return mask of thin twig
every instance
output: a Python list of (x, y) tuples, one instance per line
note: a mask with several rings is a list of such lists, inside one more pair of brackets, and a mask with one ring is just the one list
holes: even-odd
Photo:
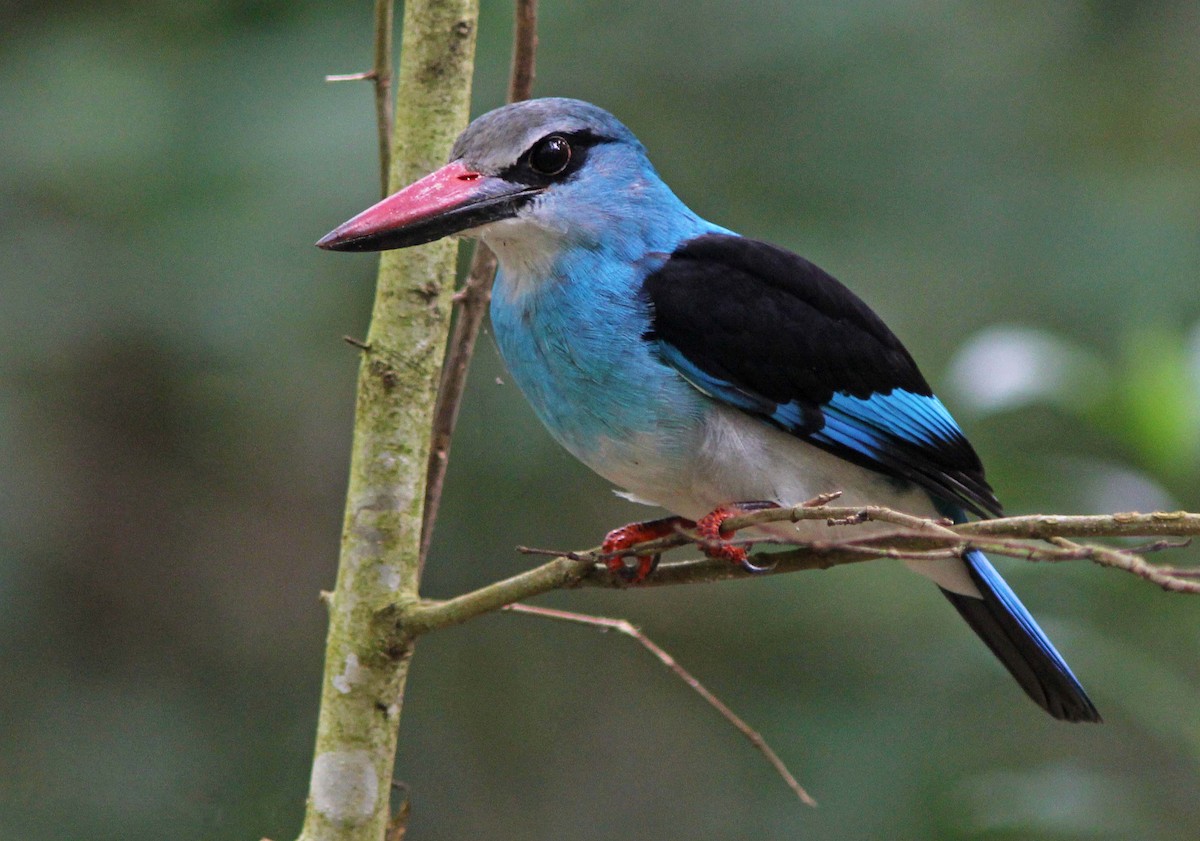
[(1160, 565), (1156, 567), (1160, 573), (1183, 579), (1200, 578), (1200, 568), (1185, 568), (1166, 565)]
[[(432, 446), (428, 462), (420, 555), (422, 567), (427, 556), (440, 505), (453, 435), (476, 341), (489, 301), (497, 264), (494, 254), (481, 242), (477, 242), (465, 284), (454, 298), (459, 307), (443, 368), (434, 420)], [(513, 56), (508, 93), (509, 103), (529, 99), (534, 78), (537, 39), (536, 28), (537, 0), (516, 0)]]
[(391, 137), (394, 118), (394, 106), (392, 94), (392, 66), (394, 15), (394, 0), (375, 0), (375, 20), (374, 65), (371, 74), (374, 82), (374, 86), (381, 183), (381, 195), (386, 196), (389, 192)]
[(1171, 549), (1179, 549), (1188, 548), (1192, 543), (1191, 539), (1173, 540), (1162, 539), (1150, 542), (1131, 546), (1123, 547), (1125, 551), (1141, 554), (1151, 554)]
[(403, 841), (406, 835), (411, 812), (411, 800), (409, 786), (404, 782), (393, 780), (392, 785), (393, 793), (399, 792), (402, 799), (388, 821), (383, 841)]
[[(952, 526), (875, 506), (865, 508), (810, 506), (761, 510), (728, 519), (725, 525), (732, 530), (772, 522), (809, 519), (871, 521), (899, 524), (897, 529), (881, 532), (842, 535), (832, 540), (796, 542), (798, 548), (763, 556), (772, 564), (762, 571), (750, 571), (726, 561), (706, 558), (663, 563), (638, 586), (663, 586), (756, 578), (805, 570), (823, 569), (885, 557), (924, 561), (954, 556), (968, 548), (1033, 561), (1057, 562), (1083, 560), (1130, 572), (1174, 592), (1200, 594), (1199, 571), (1150, 564), (1133, 551), (1062, 541), (1063, 537), (1084, 534), (1091, 537), (1192, 536), (1200, 534), (1200, 514), (1177, 512), (1142, 514), (1014, 517)], [(562, 554), (536, 568), (445, 601), (419, 601), (389, 609), (401, 637), (411, 637), (444, 626), (465, 622), (474, 617), (552, 590), (583, 585), (623, 589), (629, 584), (607, 568), (606, 562), (614, 556), (597, 548)], [(684, 532), (629, 547), (620, 554), (654, 554), (674, 547), (697, 543), (697, 534)], [(1050, 533), (1051, 523), (1062, 535)]]
[(591, 557), (585, 558), (576, 552), (568, 550), (566, 551), (554, 549), (548, 549), (519, 545), (515, 548), (518, 553), (536, 556), (553, 557), (563, 557), (573, 560), (591, 560)]
[(531, 98), (535, 74), (535, 63), (537, 44), (537, 0), (516, 0), (515, 9), (513, 53), (508, 92), (508, 102), (516, 102)]
[(394, 0), (375, 0), (374, 49), (373, 68), (367, 71), (345, 74), (326, 74), (325, 82), (373, 81), (374, 85), (375, 106), (381, 183), (381, 195), (386, 196), (389, 192), (391, 137), (394, 109), (393, 98), (391, 94), (392, 80), (392, 62), (394, 15)]
[(457, 314), (443, 369), (435, 412), (432, 445), (429, 459), (422, 528), (421, 554), (422, 564), (427, 555), (440, 505), (453, 436), (476, 340), (486, 312), (496, 265), (495, 255), (481, 242), (477, 242), (472, 263), (458, 301), (461, 305)]
[(327, 83), (334, 83), (373, 80), (375, 77), (375, 70), (345, 74), (326, 74), (324, 78)]
[(965, 536), (985, 535), (996, 536), (1008, 536), (1035, 539), (1055, 536), (1072, 538), (1107, 537), (1200, 536), (1200, 514), (1178, 511), (1171, 512), (1157, 511), (1149, 513), (1127, 512), (1099, 515), (1027, 515), (975, 521), (954, 526), (955, 531)]
[(1102, 565), (1127, 571), (1139, 577), (1157, 584), (1165, 590), (1172, 592), (1200, 593), (1200, 582), (1187, 580), (1179, 576), (1166, 573), (1162, 569), (1147, 562), (1137, 554), (1108, 547), (1093, 545), (1082, 545), (1061, 537), (1055, 537), (1048, 540), (1055, 545), (1078, 552)]
[(804, 804), (814, 807), (818, 804), (798, 782), (784, 763), (768, 744), (762, 735), (743, 720), (709, 690), (668, 653), (627, 620), (595, 616), (521, 604), (511, 604), (504, 607), (504, 611), (531, 615), (616, 631), (634, 639), (653, 655), (702, 698), (743, 735), (759, 750), (785, 782)]

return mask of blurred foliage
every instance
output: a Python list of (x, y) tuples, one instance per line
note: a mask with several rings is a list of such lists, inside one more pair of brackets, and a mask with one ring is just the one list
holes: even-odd
[[(0, 839), (289, 838), (300, 824), (320, 681), (323, 617), (316, 593), (333, 585), (357, 357), (339, 338), (365, 332), (373, 259), (318, 253), (311, 241), (375, 197), (371, 92), (364, 86), (323, 84), (322, 75), (365, 67), (370, 54), (370, 4), (259, 1), (0, 4), (0, 326), (0, 808)], [(1011, 512), (1200, 507), (1200, 8), (1191, 0), (1061, 2), (593, 3), (543, 3), (538, 92), (590, 98), (619, 114), (644, 141), (667, 181), (703, 215), (805, 253), (860, 292), (903, 337), (973, 438)], [(823, 806), (803, 810), (750, 747), (628, 642), (520, 617), (493, 617), (422, 640), (409, 686), (398, 775), (413, 788), (412, 838), (1194, 839), (1200, 832), (1199, 603), (1084, 565), (1004, 568), (1093, 693), (1108, 723), (1096, 728), (1061, 726), (1030, 705), (936, 594), (917, 578), (883, 563), (777, 580), (672, 592), (558, 593), (546, 603), (631, 617), (767, 735)], [(444, 596), (527, 566), (514, 543), (576, 547), (641, 514), (551, 444), (485, 344), (472, 379), (425, 591)], [(509, 6), (485, 0), (476, 110), (500, 104), (508, 65)]]

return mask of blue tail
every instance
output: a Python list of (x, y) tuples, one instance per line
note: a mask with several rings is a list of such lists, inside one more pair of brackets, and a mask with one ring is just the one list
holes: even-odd
[(1057, 719), (1075, 722), (1098, 722), (1102, 719), (1085, 691), (1061, 656), (1014, 593), (981, 552), (973, 549), (963, 556), (972, 579), (983, 596), (981, 599), (948, 591), (942, 591), (975, 632), (986, 644), (1032, 699)]

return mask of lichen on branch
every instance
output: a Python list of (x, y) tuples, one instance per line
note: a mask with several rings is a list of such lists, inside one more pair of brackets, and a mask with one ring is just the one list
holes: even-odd
[[(359, 375), (349, 483), (336, 587), (328, 599), (329, 627), (314, 759), (302, 841), (382, 841), (387, 830), (397, 737), (411, 644), (396, 646), (377, 616), (386, 605), (417, 599), (422, 512), (432, 416), (442, 357), (448, 334), (457, 249), (451, 240), (381, 255), (374, 308)], [(468, 120), (478, 10), (476, 0), (411, 0), (405, 4), (397, 102), (390, 160), (391, 190), (440, 165)], [(376, 71), (362, 76), (384, 82), (391, 58), (376, 56)], [(387, 26), (392, 16), (387, 9), (377, 13), (377, 27)], [(377, 53), (387, 40), (381, 32), (376, 39)]]

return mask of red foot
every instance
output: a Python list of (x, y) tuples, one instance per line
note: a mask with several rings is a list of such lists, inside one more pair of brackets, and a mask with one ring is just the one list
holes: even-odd
[[(668, 517), (657, 520), (633, 523), (611, 531), (606, 536), (601, 547), (603, 553), (619, 553), (639, 543), (672, 534), (678, 526), (691, 527), (691, 521), (678, 517)], [(659, 561), (659, 554), (635, 556), (635, 564), (629, 566), (622, 555), (615, 555), (604, 562), (610, 571), (632, 584), (641, 583), (653, 572)]]
[(704, 553), (711, 558), (724, 560), (741, 565), (747, 561), (748, 553), (744, 548), (730, 544), (726, 538), (734, 535), (732, 531), (722, 532), (722, 524), (728, 519), (741, 513), (740, 509), (730, 506), (720, 506), (696, 522), (696, 532), (707, 541), (707, 545), (702, 546)]
[(760, 571), (764, 569), (749, 563), (747, 549), (729, 543), (727, 538), (732, 537), (735, 532), (721, 528), (724, 522), (733, 517), (752, 511), (778, 507), (774, 502), (751, 502), (734, 505), (720, 506), (696, 522), (696, 531), (707, 543), (701, 547), (708, 557), (724, 560), (734, 563), (749, 571)]

